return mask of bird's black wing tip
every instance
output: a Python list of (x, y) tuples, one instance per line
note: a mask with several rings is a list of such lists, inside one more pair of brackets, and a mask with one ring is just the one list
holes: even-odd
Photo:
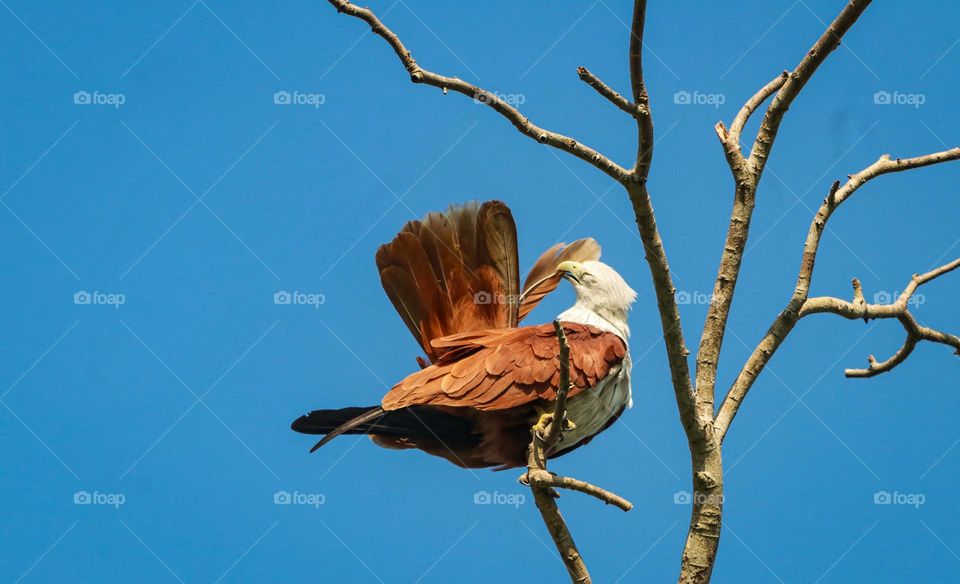
[(290, 426), (293, 431), (300, 433), (307, 433), (308, 419), (309, 421), (309, 414), (304, 414), (293, 421)]

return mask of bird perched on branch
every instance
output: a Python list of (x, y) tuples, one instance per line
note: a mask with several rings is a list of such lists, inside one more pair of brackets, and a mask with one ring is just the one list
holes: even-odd
[(508, 468), (525, 465), (531, 428), (553, 409), (560, 379), (559, 342), (552, 323), (520, 327), (519, 322), (565, 278), (576, 291), (576, 303), (558, 316), (570, 348), (570, 387), (567, 403), (568, 428), (547, 455), (556, 457), (583, 445), (612, 424), (631, 403), (628, 311), (637, 295), (616, 271), (599, 260), (601, 247), (591, 238), (551, 247), (537, 261), (520, 287), (516, 229), (510, 209), (499, 201), (452, 206), (446, 213), (430, 213), (422, 220), (407, 223), (393, 241), (380, 247), (375, 258), (385, 292), (428, 358), (416, 357), (421, 369), (398, 382), (376, 406), (316, 410), (293, 421), (295, 432), (326, 435), (310, 452), (342, 434), (368, 434), (380, 446), (398, 449), (416, 448), (467, 468), (490, 467)]

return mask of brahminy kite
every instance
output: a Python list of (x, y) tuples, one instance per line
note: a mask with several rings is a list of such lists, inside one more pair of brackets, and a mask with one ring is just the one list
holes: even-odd
[(637, 295), (616, 271), (599, 260), (600, 246), (590, 238), (551, 247), (533, 265), (521, 289), (519, 279), (516, 228), (510, 209), (500, 201), (452, 206), (446, 213), (430, 213), (421, 221), (408, 222), (393, 241), (378, 248), (376, 262), (384, 290), (429, 360), (417, 357), (421, 369), (398, 382), (376, 406), (316, 410), (292, 422), (295, 432), (326, 435), (310, 452), (342, 434), (368, 434), (381, 447), (400, 449), (416, 448), (467, 468), (489, 467), (510, 468), (524, 465), (532, 428), (544, 413), (552, 412), (559, 385), (559, 342), (552, 323), (522, 327), (517, 324), (565, 278), (576, 291), (576, 303), (558, 316), (570, 346), (570, 388), (567, 404), (568, 429), (547, 455), (554, 458), (582, 445), (611, 425), (631, 402), (628, 312)]

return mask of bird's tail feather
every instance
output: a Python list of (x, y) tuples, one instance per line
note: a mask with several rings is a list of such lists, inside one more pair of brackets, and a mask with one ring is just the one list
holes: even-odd
[(345, 434), (366, 434), (384, 436), (412, 438), (433, 438), (452, 445), (475, 445), (479, 440), (479, 436), (475, 433), (473, 425), (468, 419), (431, 407), (417, 406), (396, 410), (386, 411), (378, 406), (339, 408), (338, 409), (316, 410), (295, 420), (291, 426), (294, 431), (307, 434), (326, 434), (310, 451), (313, 452), (338, 436)]

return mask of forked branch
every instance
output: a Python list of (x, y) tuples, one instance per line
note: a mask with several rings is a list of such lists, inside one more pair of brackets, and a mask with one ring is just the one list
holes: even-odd
[[(715, 409), (714, 399), (718, 362), (725, 335), (727, 323), (747, 244), (752, 216), (755, 208), (757, 188), (786, 111), (828, 56), (840, 43), (842, 38), (869, 5), (871, 0), (851, 0), (822, 34), (793, 70), (781, 73), (749, 98), (734, 119), (728, 132), (720, 122), (716, 128), (735, 182), (735, 190), (729, 226), (697, 355), (696, 388), (698, 412), (702, 419), (713, 418)], [(752, 144), (750, 156), (745, 158), (741, 149), (741, 134), (750, 117), (769, 98), (771, 99)]]
[[(803, 249), (800, 267), (794, 294), (772, 324), (763, 338), (750, 355), (727, 394), (717, 415), (715, 425), (720, 437), (724, 437), (744, 398), (761, 372), (799, 320), (805, 307), (805, 315), (810, 313), (815, 304), (807, 305), (810, 286), (822, 236), (833, 213), (866, 183), (882, 175), (909, 170), (960, 159), (960, 147), (912, 158), (891, 159), (889, 155), (883, 155), (874, 163), (856, 174), (850, 175), (845, 183), (835, 182), (826, 196), (811, 223)], [(953, 269), (946, 269), (949, 264), (920, 277), (930, 277), (925, 282)], [(886, 365), (889, 370), (908, 356), (914, 347), (910, 346), (900, 360)], [(919, 285), (912, 282), (907, 290), (912, 290)], [(877, 313), (894, 310), (886, 307)], [(914, 333), (908, 327), (908, 336)], [(888, 316), (900, 316), (895, 313)], [(854, 302), (858, 302), (855, 294)]]
[[(784, 71), (763, 87), (746, 102), (734, 119), (732, 123), (728, 134), (722, 134), (720, 139), (726, 142), (728, 141), (737, 146), (737, 151), (740, 151), (740, 136), (751, 115), (772, 95), (781, 88), (789, 77), (790, 72)], [(718, 124), (722, 129), (722, 122)]]
[(957, 336), (920, 325), (910, 311), (909, 306), (918, 288), (924, 284), (960, 267), (960, 258), (924, 274), (915, 274), (899, 297), (894, 302), (887, 304), (867, 304), (859, 280), (853, 279), (854, 295), (852, 302), (830, 297), (821, 297), (811, 298), (806, 301), (800, 311), (801, 318), (811, 314), (824, 313), (832, 313), (847, 319), (863, 319), (867, 321), (871, 319), (894, 318), (898, 319), (906, 331), (906, 338), (903, 345), (893, 356), (882, 362), (878, 362), (872, 354), (868, 358), (868, 367), (864, 369), (846, 369), (844, 374), (848, 377), (866, 378), (888, 372), (906, 360), (920, 341), (927, 341), (944, 344), (953, 347), (956, 354), (960, 356), (960, 340)]

